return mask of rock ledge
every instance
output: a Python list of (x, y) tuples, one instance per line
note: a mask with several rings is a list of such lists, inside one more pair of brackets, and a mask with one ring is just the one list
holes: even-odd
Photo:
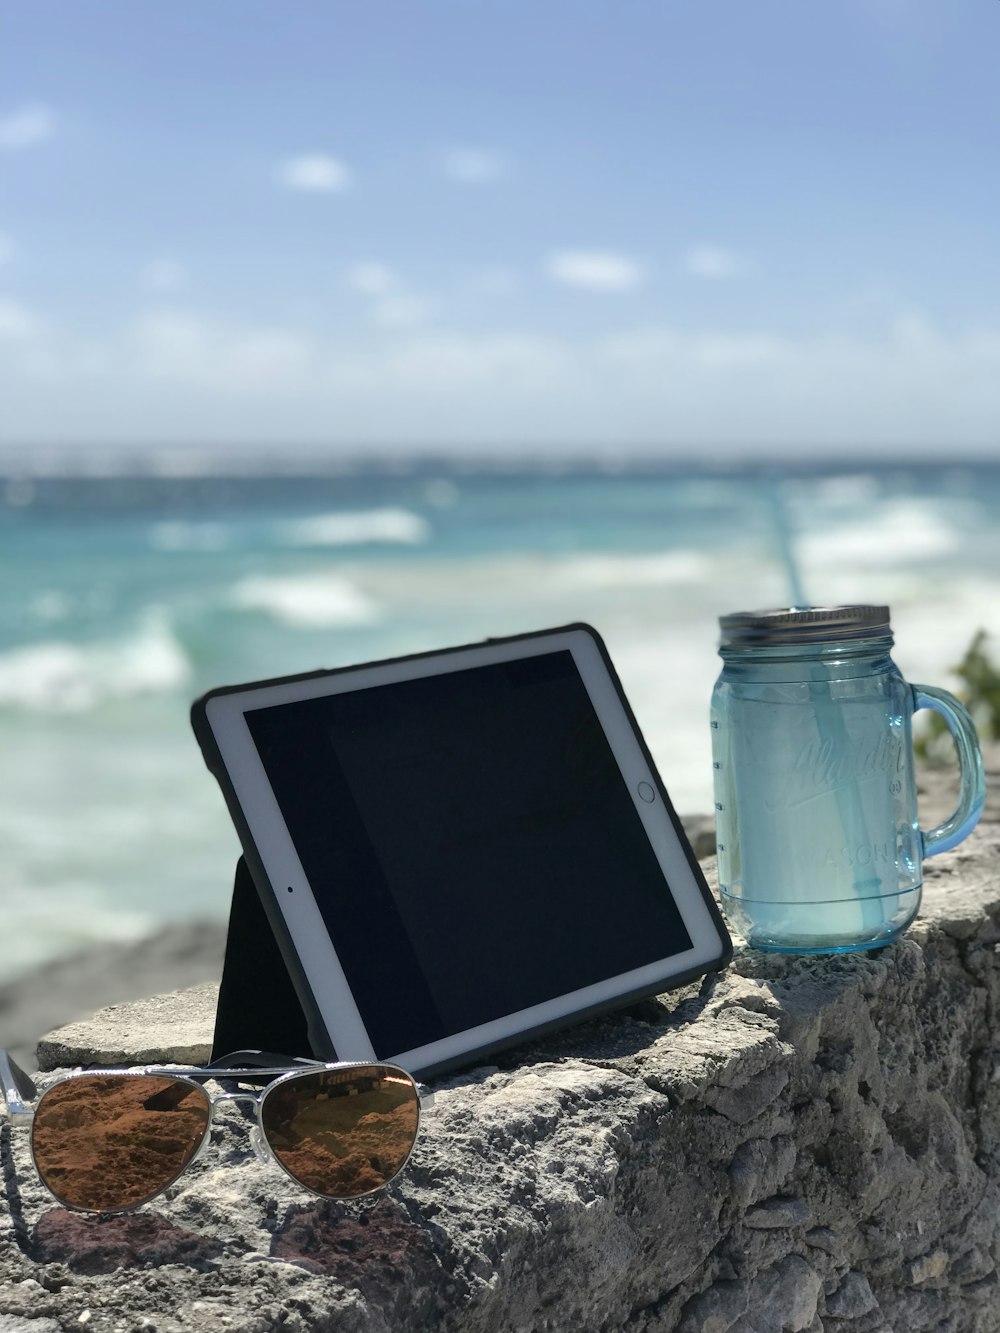
[[(998, 1333), (1000, 1315), (1000, 823), (992, 815), (962, 849), (928, 862), (924, 915), (900, 943), (878, 954), (796, 960), (739, 950), (730, 971), (682, 992), (561, 1034), (443, 1083), (407, 1172), (384, 1198), (349, 1206), (318, 1202), (252, 1157), (244, 1121), (224, 1110), (209, 1148), (163, 1199), (131, 1216), (95, 1220), (59, 1210), (33, 1177), (23, 1131), (2, 1128), (4, 1208), (0, 1209), (0, 1333), (54, 1333), (71, 1329), (158, 1333), (399, 1333), (569, 1330), (651, 1333)], [(54, 1033), (41, 1047), (47, 1063), (107, 1057), (201, 1059), (211, 1028), (212, 989), (202, 987)]]

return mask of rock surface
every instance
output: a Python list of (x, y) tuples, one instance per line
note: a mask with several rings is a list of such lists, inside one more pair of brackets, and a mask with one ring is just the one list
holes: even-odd
[(210, 1058), (219, 987), (215, 982), (202, 984), (143, 1001), (107, 1007), (91, 1017), (66, 1025), (41, 1040), (37, 1049), (37, 1063), (41, 1070), (93, 1066), (116, 1067), (147, 1064), (169, 1064), (204, 1065)]
[(96, 1220), (57, 1208), (32, 1173), (24, 1129), (2, 1127), (4, 1207), (0, 1208), (0, 1331), (231, 1333), (511, 1333), (529, 1330), (686, 1333), (998, 1333), (1000, 1318), (1000, 822), (996, 808), (964, 847), (928, 862), (923, 917), (897, 945), (873, 954), (807, 960), (739, 951), (729, 972), (630, 1011), (569, 1030), (440, 1084), (410, 1165), (386, 1195), (350, 1206), (318, 1201), (254, 1158), (239, 1111), (224, 1107), (205, 1153), (162, 1199), (131, 1215)]

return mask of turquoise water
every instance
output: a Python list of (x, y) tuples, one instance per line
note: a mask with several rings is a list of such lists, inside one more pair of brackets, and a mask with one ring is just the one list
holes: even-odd
[[(322, 475), (150, 476), (0, 477), (0, 755), (0, 899), (7, 957), (15, 969), (102, 937), (138, 935), (166, 918), (225, 912), (238, 845), (216, 787), (205, 771), (187, 721), (190, 701), (209, 686), (354, 662), (584, 619), (602, 631), (674, 802), (682, 812), (712, 809), (708, 704), (718, 668), (715, 616), (724, 611), (785, 603), (786, 579), (775, 541), (768, 478), (757, 472), (676, 473), (652, 468), (508, 470), (453, 464), (399, 465)], [(897, 662), (909, 679), (943, 684), (977, 627), (1000, 627), (1000, 469), (895, 469), (787, 475), (782, 492), (811, 601), (886, 600), (893, 606)]]

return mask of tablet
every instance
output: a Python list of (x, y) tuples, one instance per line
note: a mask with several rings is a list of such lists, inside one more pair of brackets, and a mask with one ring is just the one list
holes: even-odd
[(729, 961), (730, 940), (597, 633), (587, 625), (574, 626), (342, 669), (213, 690), (195, 703), (191, 719), (209, 767), (221, 785), (259, 892), (308, 1016), (317, 1056), (398, 1063), (420, 1077), (443, 1072), (526, 1038), (684, 983)]

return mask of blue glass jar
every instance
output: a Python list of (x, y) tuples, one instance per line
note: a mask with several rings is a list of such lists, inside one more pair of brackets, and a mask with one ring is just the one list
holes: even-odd
[[(767, 950), (802, 953), (842, 952), (885, 945), (899, 936), (914, 918), (920, 905), (923, 858), (954, 846), (972, 832), (984, 803), (983, 765), (974, 725), (962, 704), (944, 690), (907, 684), (890, 656), (893, 640), (887, 606), (848, 606), (730, 614), (720, 618), (723, 670), (713, 692), (712, 729), (720, 894), (727, 918), (748, 943)], [(959, 756), (961, 789), (957, 809), (942, 825), (927, 832), (919, 830), (911, 726), (912, 712), (925, 706), (939, 712), (952, 732)]]

